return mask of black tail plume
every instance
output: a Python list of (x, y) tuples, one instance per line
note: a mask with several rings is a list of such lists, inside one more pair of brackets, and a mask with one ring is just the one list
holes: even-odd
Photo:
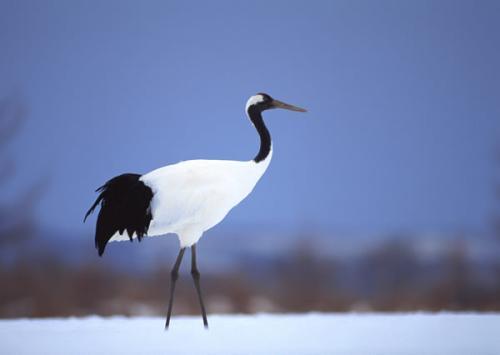
[(147, 234), (152, 217), (150, 207), (150, 203), (153, 196), (152, 190), (138, 179), (142, 176), (138, 174), (122, 174), (108, 181), (95, 192), (101, 192), (96, 200), (86, 214), (84, 220), (94, 211), (96, 207), (100, 204), (101, 208), (98, 216), (96, 226), (95, 245), (100, 257), (103, 254), (107, 243), (116, 233), (122, 234), (126, 232), (132, 242), (134, 233), (141, 242), (142, 237)]

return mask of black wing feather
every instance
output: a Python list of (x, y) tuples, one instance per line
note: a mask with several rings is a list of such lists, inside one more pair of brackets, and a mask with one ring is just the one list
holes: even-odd
[(140, 242), (142, 237), (147, 234), (152, 217), (150, 207), (150, 203), (153, 196), (152, 190), (141, 181), (139, 179), (142, 175), (129, 173), (120, 175), (110, 180), (95, 191), (100, 193), (96, 200), (86, 214), (84, 220), (84, 222), (100, 203), (101, 207), (96, 224), (95, 245), (100, 257), (103, 254), (107, 243), (116, 232), (123, 234), (125, 230), (132, 242), (132, 236), (135, 232)]

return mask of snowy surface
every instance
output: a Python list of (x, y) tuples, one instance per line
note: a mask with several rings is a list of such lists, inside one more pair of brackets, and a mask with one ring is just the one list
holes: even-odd
[(222, 316), (213, 315), (209, 316), (210, 330), (204, 330), (200, 317), (174, 317), (169, 331), (163, 329), (163, 318), (126, 318), (122, 317), (102, 318), (98, 317), (36, 320), (25, 319), (0, 321), (0, 354), (219, 354), (408, 354), (468, 354), (500, 354), (500, 314), (461, 314), (443, 313), (432, 314), (314, 314), (292, 315)]

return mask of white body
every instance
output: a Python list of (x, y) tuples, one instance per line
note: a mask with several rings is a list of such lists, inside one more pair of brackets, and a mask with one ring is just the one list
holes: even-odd
[[(146, 174), (139, 179), (153, 191), (153, 198), (151, 204), (152, 220), (148, 230), (147, 236), (155, 236), (173, 233), (178, 235), (181, 247), (189, 247), (196, 243), (205, 231), (211, 228), (223, 220), (230, 210), (241, 202), (252, 190), (266, 170), (272, 158), (272, 150), (266, 159), (258, 163), (250, 161), (208, 160), (193, 160), (185, 161), (163, 167)], [(110, 241), (125, 240), (130, 240), (125, 231), (125, 235), (115, 234)]]

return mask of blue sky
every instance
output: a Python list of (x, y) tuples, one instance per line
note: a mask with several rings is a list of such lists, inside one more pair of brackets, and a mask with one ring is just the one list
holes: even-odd
[(10, 146), (10, 153), (17, 163), (16, 179), (2, 192), (6, 200), (31, 183), (47, 175), (51, 182), (39, 205), (37, 216), (42, 225), (66, 230), (91, 231), (94, 223), (82, 225), (82, 216), (95, 197), (93, 190), (112, 176), (125, 172), (144, 173), (162, 165), (195, 158), (251, 160), (258, 149), (258, 138), (244, 114), (245, 101), (254, 93), (264, 91), (279, 99), (310, 109), (307, 115), (274, 111), (264, 115), (274, 141), (274, 156), (270, 168), (248, 200), (234, 209), (224, 223), (228, 229), (247, 225), (257, 230), (270, 227), (296, 229), (315, 228), (352, 233), (487, 231), (497, 204), (494, 194), (500, 163), (496, 160), (500, 146), (500, 3), (496, 1), (227, 1), (193, 2), (169, 1), (4, 1), (0, 2), (0, 95), (21, 97), (31, 112), (22, 132)]

